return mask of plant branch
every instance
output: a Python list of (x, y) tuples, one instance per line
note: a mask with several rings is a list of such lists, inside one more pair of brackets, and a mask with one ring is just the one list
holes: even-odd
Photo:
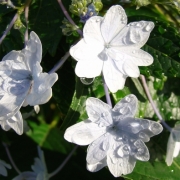
[(7, 144), (3, 143), (2, 143), (5, 148), (7, 155), (13, 167), (19, 175), (20, 173), (21, 175), (21, 171), (19, 170), (14, 162), (8, 147)]
[[(57, 0), (61, 8), (63, 13), (64, 13), (65, 16), (72, 25), (77, 26), (70, 16), (66, 9), (65, 8), (62, 2), (62, 0)], [(75, 30), (78, 32), (81, 37), (83, 37), (83, 32), (79, 29)]]
[(19, 15), (17, 14), (19, 13), (16, 13), (12, 20), (8, 26), (8, 27), (4, 32), (1, 38), (0, 39), (0, 45), (6, 36), (7, 36), (8, 32), (9, 32), (16, 21)]
[(60, 60), (48, 73), (50, 74), (56, 72), (64, 63), (68, 58), (70, 55), (69, 51), (68, 53), (67, 51), (66, 53)]
[(28, 38), (28, 20), (29, 10), (29, 6), (31, 2), (31, 0), (27, 0), (25, 3), (25, 7), (24, 5), (25, 9), (24, 12), (25, 10), (25, 17), (26, 25), (26, 29), (24, 37), (25, 46), (27, 44)]
[(56, 175), (67, 163), (71, 157), (78, 147), (78, 145), (76, 145), (70, 153), (59, 167), (53, 172), (49, 174), (49, 178), (50, 178)]
[(144, 76), (145, 75), (140, 75), (140, 76), (142, 83), (143, 86), (147, 96), (151, 104), (151, 105), (155, 112), (157, 116), (163, 125), (167, 130), (171, 132), (171, 128), (163, 119), (161, 115), (155, 105), (152, 99), (152, 97), (149, 91), (146, 80)]

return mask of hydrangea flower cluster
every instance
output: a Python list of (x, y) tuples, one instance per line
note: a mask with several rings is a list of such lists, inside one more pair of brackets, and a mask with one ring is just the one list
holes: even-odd
[(109, 9), (104, 17), (96, 16), (91, 17), (86, 23), (84, 27), (83, 32), (84, 38), (78, 42), (75, 46), (71, 47), (70, 53), (73, 58), (78, 61), (75, 70), (76, 75), (80, 77), (93, 78), (100, 75), (102, 70), (107, 85), (111, 92), (115, 93), (118, 90), (124, 88), (125, 81), (128, 76), (137, 78), (140, 74), (138, 66), (147, 66), (153, 63), (153, 57), (148, 53), (140, 49), (146, 42), (148, 40), (150, 33), (154, 27), (154, 23), (147, 21), (132, 22), (127, 25), (127, 17), (125, 12), (123, 8), (119, 5), (115, 5)]
[(127, 96), (117, 103), (113, 109), (111, 107), (100, 100), (92, 97), (87, 99), (86, 104), (86, 110), (88, 115), (88, 119), (72, 126), (67, 129), (65, 133), (64, 138), (68, 141), (80, 145), (89, 145), (87, 152), (87, 170), (94, 172), (98, 171), (107, 165), (112, 174), (116, 177), (127, 174), (131, 173), (135, 166), (136, 160), (145, 161), (149, 161), (149, 152), (144, 142), (148, 142), (152, 136), (159, 134), (163, 129), (160, 123), (145, 119), (134, 118), (137, 108), (138, 101), (136, 97), (132, 94)]
[(0, 63), (0, 123), (2, 128), (7, 131), (12, 127), (20, 136), (23, 132), (23, 121), (22, 116), (19, 110), (20, 110), (21, 106), (28, 106), (26, 105), (34, 106), (46, 103), (51, 98), (52, 94), (52, 86), (58, 78), (57, 74), (55, 73), (50, 74), (42, 72), (42, 68), (40, 64), (42, 57), (42, 46), (39, 37), (33, 32), (30, 33), (30, 39), (27, 43), (26, 47), (21, 51), (12, 51), (5, 56)]

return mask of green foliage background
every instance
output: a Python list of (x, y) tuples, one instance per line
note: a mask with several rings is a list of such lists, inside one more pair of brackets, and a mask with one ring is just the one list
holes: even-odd
[[(74, 72), (75, 61), (70, 57), (58, 71), (59, 79), (53, 87), (53, 98), (46, 104), (41, 106), (41, 110), (38, 115), (34, 114), (26, 120), (31, 129), (26, 134), (19, 136), (13, 131), (5, 132), (0, 130), (0, 140), (8, 144), (13, 157), (18, 166), (21, 171), (28, 171), (33, 163), (33, 159), (37, 156), (37, 145), (40, 145), (44, 151), (48, 169), (50, 173), (59, 166), (70, 152), (74, 146), (64, 140), (63, 135), (66, 128), (75, 123), (83, 120), (87, 118), (85, 110), (85, 102), (88, 97), (95, 97), (100, 98), (105, 101), (103, 85), (101, 77), (97, 77), (91, 85), (83, 85)], [(142, 48), (154, 57), (154, 63), (150, 66), (140, 68), (142, 74), (146, 76), (152, 97), (165, 121), (172, 127), (180, 118), (180, 93), (179, 89), (180, 85), (180, 36), (179, 32), (178, 11), (170, 7), (165, 7), (161, 5), (150, 5), (136, 10), (136, 7), (129, 4), (123, 4), (116, 0), (102, 0), (104, 7), (100, 14), (102, 16), (111, 5), (119, 4), (124, 7), (128, 17), (129, 22), (144, 20), (153, 21), (155, 26), (146, 45)], [(42, 64), (44, 71), (49, 71), (64, 55), (69, 49), (71, 45), (77, 41), (80, 37), (75, 33), (71, 36), (63, 36), (61, 27), (64, 16), (56, 0), (33, 0), (30, 6), (29, 17), (29, 31), (35, 31), (39, 36), (42, 42), (43, 50), (43, 55)], [(150, 162), (142, 162), (138, 161), (133, 173), (117, 179), (146, 180), (177, 180), (180, 176), (180, 157), (174, 159), (172, 166), (168, 167), (165, 163), (166, 148), (169, 133), (166, 129), (158, 136), (151, 138), (151, 141), (147, 143), (151, 156)], [(92, 179), (96, 180), (115, 179), (106, 168), (96, 173), (91, 173), (86, 170), (86, 148), (80, 146), (75, 154), (59, 174), (53, 177), (54, 180), (77, 179), (85, 180)], [(139, 79), (128, 78), (124, 89), (120, 90), (116, 93), (110, 95), (114, 104), (126, 95), (132, 93), (138, 97), (139, 101), (139, 108), (136, 117), (146, 118), (154, 120), (158, 120), (145, 95), (143, 88)], [(25, 25), (24, 12), (20, 16), (24, 27), (17, 30), (13, 28), (0, 46), (0, 57), (2, 58), (7, 53), (12, 50), (22, 50), (24, 39)], [(0, 35), (2, 35), (7, 26), (16, 12), (17, 11), (0, 4)], [(0, 145), (0, 158), (9, 162), (3, 145)], [(17, 173), (13, 170), (8, 170), (9, 178), (0, 177), (0, 179), (12, 179)], [(30, 112), (33, 107), (21, 108), (22, 113)], [(64, 0), (63, 3), (68, 10), (71, 0)], [(18, 6), (25, 3), (13, 0), (14, 4)], [(74, 17), (75, 23), (80, 24), (78, 18)]]

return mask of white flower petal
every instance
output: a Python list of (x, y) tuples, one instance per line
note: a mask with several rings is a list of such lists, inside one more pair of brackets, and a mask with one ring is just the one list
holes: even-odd
[(99, 54), (103, 51), (104, 47), (103, 45), (96, 43), (86, 43), (84, 39), (81, 40), (75, 45), (70, 48), (70, 53), (73, 58), (78, 61), (80, 60), (84, 61), (86, 60), (87, 62), (87, 60), (91, 61), (96, 60), (93, 58), (98, 58), (98, 54)]
[(22, 135), (23, 133), (23, 121), (22, 116), (19, 110), (12, 118), (7, 120), (7, 124), (13, 129), (14, 129), (17, 134)]
[(49, 100), (52, 96), (52, 89), (50, 88), (44, 91), (42, 92), (44, 93), (37, 94), (33, 92), (33, 93), (28, 94), (28, 96), (26, 98), (27, 103), (31, 106), (34, 106), (40, 104), (38, 105), (43, 104), (44, 104), (49, 101)]
[(88, 162), (86, 167), (87, 169), (88, 170), (92, 172), (96, 172), (100, 170), (104, 167), (107, 166), (107, 162), (105, 161), (107, 161), (105, 157), (104, 159), (99, 162), (95, 164), (90, 164)]
[(94, 59), (88, 60), (84, 60), (78, 61), (75, 69), (75, 72), (78, 77), (80, 77), (93, 78), (100, 75), (101, 73), (102, 68), (103, 64), (103, 61), (96, 57), (92, 58)]
[(83, 34), (85, 42), (89, 44), (98, 45), (104, 45), (104, 41), (101, 34), (100, 27), (101, 23), (103, 19), (102, 17), (98, 16), (94, 16), (90, 18), (86, 23), (83, 29)]
[(108, 43), (112, 42), (111, 41), (120, 31), (126, 24), (127, 22), (127, 18), (126, 14), (124, 10), (121, 6), (117, 5), (115, 5), (110, 8), (105, 15), (105, 16), (101, 24), (101, 32), (105, 42)]
[[(113, 116), (115, 121), (122, 121), (124, 118), (129, 117), (130, 119), (130, 117), (134, 117), (136, 113), (138, 104), (138, 101), (135, 95), (131, 94), (126, 96), (114, 106), (113, 110), (114, 114)], [(133, 119), (135, 118), (132, 118)]]
[(123, 75), (115, 66), (114, 62), (110, 58), (106, 61), (104, 61), (103, 69), (103, 73), (105, 81), (110, 91), (113, 93), (117, 92), (117, 90), (121, 89), (125, 88), (124, 87), (126, 76)]
[(134, 48), (138, 49), (142, 47), (147, 41), (149, 37), (150, 33), (154, 27), (154, 23), (149, 21), (140, 21), (138, 22), (133, 22), (124, 27), (115, 38), (111, 41), (110, 46), (118, 50), (122, 47), (125, 46), (132, 48)]
[(117, 50), (113, 48), (109, 48), (107, 51), (108, 55), (113, 59), (118, 69), (122, 72), (123, 72), (122, 67), (123, 64), (128, 61), (130, 63), (132, 63), (138, 66), (148, 66), (152, 64), (153, 62), (153, 57), (148, 53), (140, 49), (137, 50), (137, 49), (129, 47), (122, 47)]
[(53, 84), (57, 81), (58, 77), (56, 73), (49, 74), (45, 73), (40, 73), (40, 75), (34, 79), (34, 81), (30, 91), (26, 98), (26, 103), (27, 103), (32, 106), (34, 106), (39, 104), (43, 104), (47, 102), (51, 98), (52, 94), (52, 90), (51, 88)]
[(91, 122), (92, 121), (86, 120), (72, 126), (67, 129), (64, 135), (64, 137), (67, 141), (78, 144), (79, 145), (87, 145), (91, 143), (99, 137), (106, 132), (106, 128), (105, 127), (101, 127), (96, 124)]
[(86, 100), (86, 110), (90, 121), (94, 122), (99, 124), (100, 122), (103, 127), (103, 125), (106, 126), (110, 126), (108, 125), (112, 124), (111, 109), (111, 107), (107, 104), (96, 98), (91, 97)]
[(121, 158), (122, 157), (117, 157), (117, 155), (113, 152), (109, 152), (107, 156), (107, 164), (110, 171), (113, 175), (115, 177), (119, 177), (123, 174), (124, 175), (128, 174), (132, 172), (134, 168), (136, 163), (136, 159), (134, 157), (130, 156), (126, 156)]
[(170, 166), (171, 165), (173, 161), (174, 153), (176, 142), (174, 141), (172, 133), (171, 132), (168, 140), (167, 149), (166, 156), (166, 160), (165, 160), (167, 165)]
[(87, 163), (91, 164), (95, 164), (99, 162), (106, 157), (108, 150), (111, 149), (114, 143), (114, 141), (111, 134), (110, 133), (106, 133), (94, 141), (88, 146), (87, 155), (86, 159)]
[(127, 76), (136, 78), (139, 77), (140, 73), (138, 66), (131, 62), (125, 62), (123, 65), (123, 69), (126, 76), (127, 74)]
[(30, 34), (30, 39), (29, 39), (25, 48), (25, 49), (22, 50), (22, 53), (24, 53), (27, 65), (28, 65), (29, 69), (29, 70), (33, 71), (33, 67), (36, 62), (39, 62), (40, 64), (42, 57), (42, 47), (41, 42), (39, 38), (36, 33), (32, 31)]
[(148, 161), (150, 157), (149, 154), (149, 152), (146, 146), (142, 140), (138, 139), (138, 140), (134, 142), (134, 146), (136, 147), (136, 152), (134, 156), (137, 160), (144, 161)]

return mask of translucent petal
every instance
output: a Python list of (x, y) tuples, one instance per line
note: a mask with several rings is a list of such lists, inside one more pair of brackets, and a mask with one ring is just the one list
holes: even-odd
[(104, 61), (103, 69), (103, 73), (105, 81), (110, 91), (113, 93), (117, 92), (119, 89), (123, 89), (124, 87), (125, 82), (126, 78), (127, 77), (123, 75), (116, 67), (113, 61), (109, 57), (107, 61)]
[(95, 57), (93, 59), (89, 60), (82, 60), (78, 61), (75, 69), (75, 72), (78, 77), (80, 77), (93, 78), (100, 75), (102, 70), (103, 62), (102, 60), (99, 60), (99, 58)]
[(149, 21), (141, 21), (137, 22), (133, 22), (124, 27), (115, 38), (111, 41), (110, 46), (118, 50), (120, 48), (126, 46), (131, 46), (129, 47), (134, 48), (138, 49), (142, 47), (147, 41), (149, 37), (150, 33), (154, 27), (154, 23)]
[(139, 160), (144, 161), (148, 161), (150, 157), (149, 156), (149, 152), (146, 146), (142, 140), (138, 140), (134, 142), (134, 146), (136, 147), (136, 151), (134, 157)]
[(106, 129), (105, 127), (101, 127), (94, 123), (93, 124), (90, 120), (86, 120), (72, 126), (67, 129), (66, 130), (65, 135), (64, 133), (64, 137), (67, 141), (80, 145), (87, 145), (91, 143), (105, 133), (106, 133)]
[(112, 124), (111, 109), (111, 107), (107, 104), (96, 98), (91, 97), (86, 100), (86, 109), (88, 116), (91, 121), (99, 124), (100, 122), (103, 127), (103, 123), (105, 127), (106, 126), (107, 126)]
[(174, 151), (176, 143), (173, 138), (172, 135), (172, 133), (170, 133), (170, 134), (167, 145), (166, 160), (165, 160), (168, 166), (170, 166), (172, 164), (173, 160)]
[(41, 42), (39, 38), (36, 33), (32, 31), (30, 34), (30, 39), (29, 39), (25, 48), (25, 49), (22, 50), (22, 52), (25, 56), (25, 59), (27, 64), (30, 71), (33, 71), (34, 65), (35, 64), (37, 63), (35, 62), (39, 62), (40, 64), (42, 57), (42, 47)]
[(13, 116), (15, 115), (22, 105), (26, 96), (28, 92), (28, 88), (27, 87), (26, 92), (25, 90), (22, 94), (16, 95), (11, 95), (7, 93), (6, 92), (0, 101), (0, 120), (5, 120), (9, 119)]
[(132, 94), (126, 96), (114, 106), (113, 111), (114, 112), (113, 117), (114, 121), (118, 121), (124, 119), (126, 117), (134, 117), (137, 109), (138, 101), (136, 97)]
[(126, 76), (132, 77), (136, 78), (139, 77), (140, 73), (138, 66), (131, 62), (128, 61), (123, 64), (123, 69), (125, 73)]
[(105, 42), (107, 43), (111, 43), (110, 42), (120, 31), (126, 24), (127, 22), (127, 18), (126, 14), (124, 10), (121, 6), (117, 5), (110, 7), (109, 9), (105, 15), (103, 20), (101, 24), (101, 32)]
[(87, 155), (86, 159), (87, 163), (91, 164), (95, 164), (99, 162), (106, 157), (108, 150), (112, 149), (111, 148), (114, 143), (113, 139), (111, 135), (112, 134), (106, 133), (94, 141), (88, 146)]
[(97, 58), (99, 53), (100, 54), (103, 50), (104, 48), (103, 44), (93, 43), (91, 43), (87, 44), (84, 39), (81, 40), (75, 45), (70, 48), (70, 53), (73, 58), (78, 61), (81, 60), (85, 61), (87, 60), (91, 61), (95, 61), (94, 58)]
[(105, 81), (110, 91), (113, 93), (117, 92), (119, 89), (123, 89), (124, 87), (125, 82), (126, 78), (127, 77), (123, 75), (116, 67), (113, 61), (113, 60), (110, 59), (110, 58), (106, 61), (104, 61), (103, 69), (103, 73)]
[(89, 44), (100, 44), (98, 45), (102, 44), (103, 46), (104, 42), (104, 41), (101, 34), (100, 27), (101, 23), (103, 19), (102, 17), (98, 16), (94, 16), (90, 18), (86, 23), (83, 29), (83, 34), (85, 42)]
[(96, 172), (100, 170), (104, 167), (107, 166), (107, 162), (105, 161), (107, 161), (105, 157), (104, 159), (99, 162), (95, 164), (89, 164), (88, 162), (86, 168), (87, 166), (87, 170), (89, 170), (91, 172)]
[(7, 120), (7, 124), (13, 129), (14, 129), (17, 134), (22, 135), (23, 133), (23, 121), (22, 116), (19, 110), (12, 118)]
[(26, 102), (31, 106), (39, 105), (44, 104), (49, 101), (49, 100), (52, 96), (52, 89), (50, 88), (48, 89), (42, 93), (37, 94), (33, 92), (34, 93), (29, 93), (26, 98)]
[(131, 156), (128, 156), (121, 158), (122, 157), (116, 158), (115, 162), (114, 159), (115, 155), (116, 156), (113, 151), (112, 151), (108, 153), (107, 158), (107, 164), (110, 171), (112, 173), (114, 177), (118, 177), (122, 175), (123, 174), (125, 175), (131, 173), (133, 170), (135, 166), (136, 160), (135, 158)]

